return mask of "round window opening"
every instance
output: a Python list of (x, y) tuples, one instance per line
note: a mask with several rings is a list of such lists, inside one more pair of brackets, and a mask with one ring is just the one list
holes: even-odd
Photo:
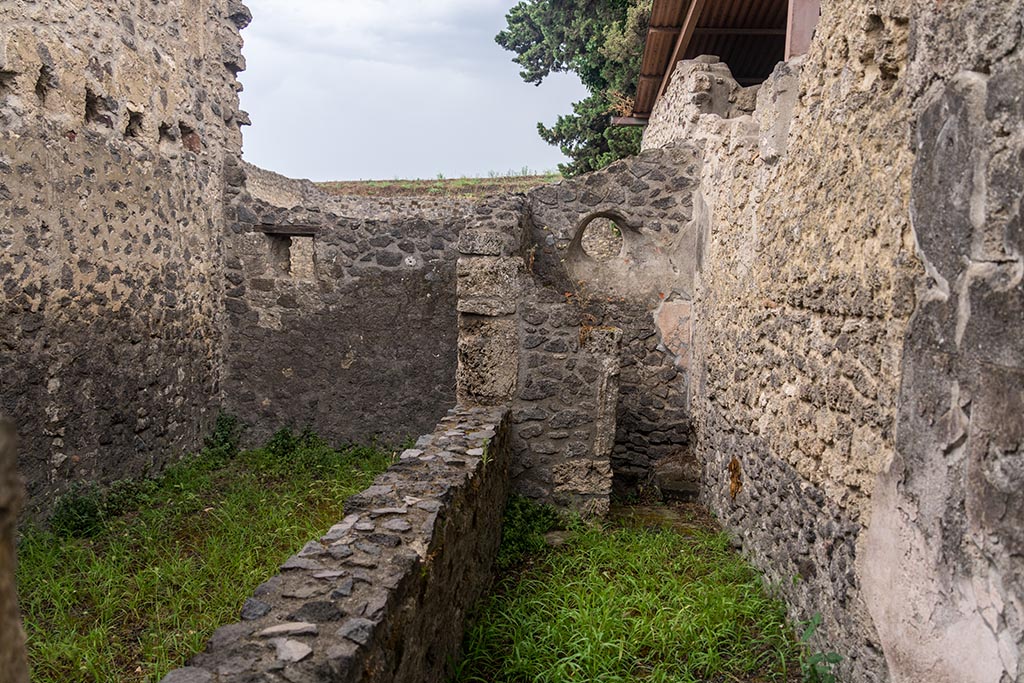
[(623, 239), (622, 230), (613, 220), (603, 217), (593, 219), (585, 228), (581, 243), (582, 248), (585, 254), (596, 261), (601, 262), (607, 262), (617, 257), (621, 254), (623, 246)]

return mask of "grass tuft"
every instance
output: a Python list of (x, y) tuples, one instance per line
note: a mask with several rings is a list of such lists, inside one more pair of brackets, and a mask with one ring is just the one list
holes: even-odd
[(485, 601), (465, 639), (463, 656), (452, 679), (458, 683), (595, 681), (600, 682), (787, 681), (799, 676), (799, 650), (786, 623), (784, 605), (766, 595), (759, 574), (731, 550), (726, 535), (701, 529), (578, 527), (566, 544), (539, 557), (517, 573), (503, 577), (492, 597)]
[(494, 564), (498, 571), (506, 571), (522, 563), (524, 559), (541, 554), (547, 548), (544, 535), (558, 526), (560, 521), (557, 512), (551, 507), (539, 504), (519, 495), (514, 495), (510, 497), (504, 513), (502, 531), (501, 545)]
[(241, 604), (289, 555), (341, 518), (343, 500), (367, 487), (393, 460), (393, 454), (369, 447), (351, 446), (337, 450), (311, 433), (278, 432), (266, 447), (239, 453), (237, 424), (222, 420), (202, 453), (167, 470), (159, 480), (118, 484), (104, 494), (90, 489), (88, 505), (77, 501), (72, 507), (93, 515), (88, 525), (69, 513), (64, 536), (38, 528), (26, 529), (19, 545), (18, 582), (29, 647), (33, 681), (66, 683), (104, 681), (133, 682), (156, 681), (198, 651), (217, 627), (237, 620)]

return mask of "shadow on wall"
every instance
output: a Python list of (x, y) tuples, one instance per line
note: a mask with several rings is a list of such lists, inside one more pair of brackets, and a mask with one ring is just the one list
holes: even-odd
[(13, 423), (0, 415), (0, 678), (6, 683), (29, 683), (28, 671), (25, 648), (25, 638), (22, 628), (15, 583), (16, 549), (16, 529), (19, 509), (23, 498), (23, 483), (17, 472), (16, 436)]

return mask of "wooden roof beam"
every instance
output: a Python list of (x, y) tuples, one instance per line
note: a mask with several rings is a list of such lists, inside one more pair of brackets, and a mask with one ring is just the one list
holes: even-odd
[(707, 0), (692, 0), (677, 38), (658, 92), (657, 98), (662, 97), (669, 84), (675, 66), (684, 54), (692, 38)]
[(804, 54), (807, 52), (821, 13), (821, 0), (789, 0), (788, 15), (788, 29), (786, 35), (786, 43), (784, 59), (788, 61), (792, 57)]
[(611, 125), (616, 126), (644, 126), (648, 125), (649, 121), (648, 117), (628, 116), (612, 116), (610, 120)]
[(694, 30), (694, 36), (787, 36), (787, 28), (730, 28), (701, 27)]

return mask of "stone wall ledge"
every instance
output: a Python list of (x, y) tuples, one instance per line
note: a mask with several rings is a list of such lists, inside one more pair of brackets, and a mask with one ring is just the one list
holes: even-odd
[(429, 682), (443, 680), (460, 647), (466, 613), (490, 585), (493, 560), (499, 544), (502, 516), (508, 489), (509, 448), (507, 407), (470, 408), (456, 407), (440, 422), (433, 433), (423, 437), (368, 488), (345, 503), (345, 517), (318, 540), (311, 541), (282, 565), (280, 573), (257, 588), (241, 609), (241, 622), (217, 629), (205, 652), (193, 658), (188, 667), (169, 672), (162, 683), (277, 682)]

